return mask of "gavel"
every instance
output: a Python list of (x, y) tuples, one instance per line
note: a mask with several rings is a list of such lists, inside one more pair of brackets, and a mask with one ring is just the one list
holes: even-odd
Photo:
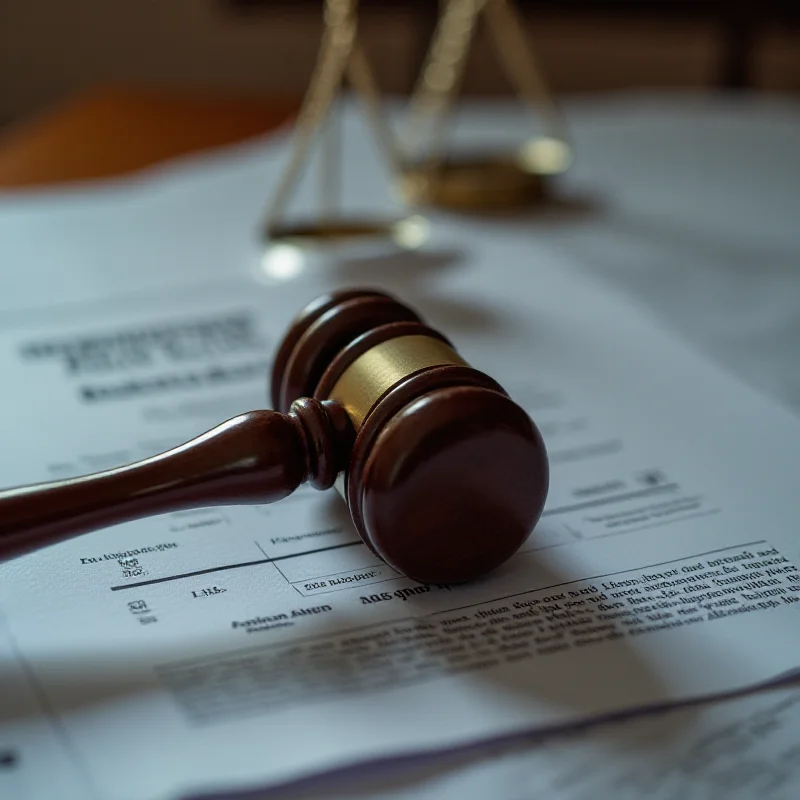
[(221, 505), (273, 503), (286, 497), (306, 481), (321, 491), (335, 486), (348, 506), (354, 526), (367, 548), (398, 572), (422, 583), (453, 584), (470, 581), (495, 569), (517, 552), (538, 522), (549, 488), (549, 468), (545, 446), (536, 424), (494, 379), (467, 364), (444, 335), (426, 325), (414, 311), (385, 292), (349, 288), (316, 298), (295, 317), (274, 356), (271, 380), (272, 410), (254, 410), (235, 417), (178, 447), (135, 463), (89, 475), (0, 491), (0, 558), (18, 556), (92, 530), (154, 514)]

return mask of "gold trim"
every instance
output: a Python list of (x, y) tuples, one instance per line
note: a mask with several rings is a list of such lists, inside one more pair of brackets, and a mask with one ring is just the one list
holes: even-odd
[(341, 375), (331, 391), (329, 399), (337, 401), (345, 408), (355, 427), (359, 429), (369, 411), (382, 395), (406, 376), (423, 368), (444, 365), (470, 366), (450, 346), (438, 339), (423, 335), (407, 335), (385, 341), (368, 350), (353, 361)]

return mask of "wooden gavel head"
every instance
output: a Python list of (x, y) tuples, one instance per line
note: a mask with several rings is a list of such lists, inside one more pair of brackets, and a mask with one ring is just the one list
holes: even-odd
[[(520, 548), (540, 517), (548, 490), (549, 472), (545, 447), (536, 425), (491, 377), (469, 366), (442, 334), (425, 325), (415, 312), (388, 295), (376, 291), (346, 290), (315, 299), (297, 316), (275, 354), (271, 383), (272, 403), (279, 411), (303, 410), (304, 398), (312, 398), (328, 408), (343, 409), (356, 436), (349, 441), (340, 422), (340, 447), (350, 450), (342, 460), (328, 454), (325, 462), (346, 464), (335, 484), (347, 503), (356, 528), (366, 545), (399, 572), (424, 583), (456, 583), (471, 580), (498, 567)], [(321, 485), (330, 482), (331, 476), (319, 475)], [(321, 442), (313, 450), (323, 452)]]
[(470, 580), (497, 567), (519, 549), (539, 519), (548, 489), (548, 463), (541, 435), (530, 418), (493, 379), (468, 365), (443, 335), (425, 325), (412, 310), (384, 293), (349, 289), (313, 300), (294, 321), (275, 355), (271, 394), (276, 411), (252, 411), (232, 419), (180, 447), (139, 462), (88, 476), (0, 491), (0, 557), (15, 556), (97, 528), (156, 513), (206, 506), (280, 501), (306, 480), (321, 490), (335, 485), (346, 501), (358, 533), (373, 552), (403, 574), (424, 583), (455, 583)]

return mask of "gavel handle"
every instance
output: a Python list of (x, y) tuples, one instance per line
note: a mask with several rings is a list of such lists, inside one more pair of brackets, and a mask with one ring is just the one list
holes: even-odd
[(155, 514), (215, 505), (272, 503), (287, 496), (309, 477), (319, 488), (332, 484), (338, 465), (331, 455), (338, 447), (324, 404), (302, 399), (299, 415), (294, 410), (287, 415), (272, 411), (253, 411), (236, 417), (174, 449), (130, 465), (80, 477), (0, 491), (0, 560), (17, 556), (94, 529)]

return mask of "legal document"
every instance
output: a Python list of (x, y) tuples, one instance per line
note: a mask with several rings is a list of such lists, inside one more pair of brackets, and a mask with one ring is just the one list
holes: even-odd
[[(464, 359), (498, 379), (540, 426), (552, 465), (551, 489), (542, 519), (517, 557), (482, 581), (463, 586), (417, 584), (395, 573), (359, 542), (340, 497), (304, 488), (275, 506), (214, 508), (154, 517), (88, 534), (0, 566), (2, 750), (17, 767), (0, 774), (20, 786), (18, 796), (93, 798), (172, 798), (279, 784), (357, 763), (467, 748), (482, 740), (513, 737), (726, 693), (788, 677), (800, 669), (800, 557), (796, 458), (800, 437), (797, 419), (684, 347), (629, 303), (586, 278), (557, 256), (532, 258), (526, 232), (500, 223), (472, 226), (442, 221), (427, 248), (391, 263), (413, 271), (415, 260), (456, 253), (446, 285), (406, 279), (398, 294), (450, 337)], [(4, 416), (0, 484), (8, 486), (68, 476), (129, 462), (179, 443), (234, 414), (264, 405), (269, 358), (293, 313), (326, 288), (364, 283), (396, 289), (401, 279), (371, 262), (278, 284), (242, 280), (59, 306), (7, 322), (0, 331)]]

